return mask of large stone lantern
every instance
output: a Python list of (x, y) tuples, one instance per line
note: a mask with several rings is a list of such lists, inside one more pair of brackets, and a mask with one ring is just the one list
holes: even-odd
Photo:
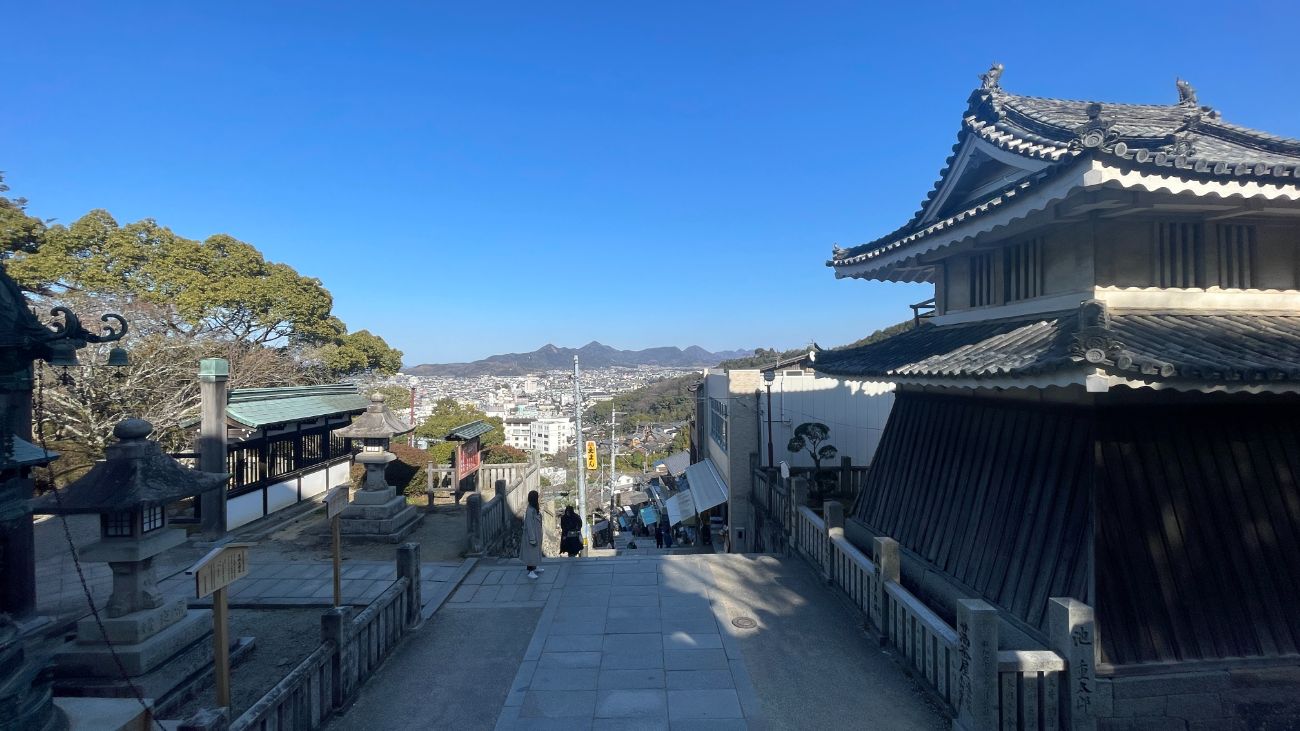
[(106, 640), (111, 642), (131, 678), (152, 673), (178, 653), (203, 640), (211, 631), (210, 610), (188, 610), (185, 597), (165, 598), (158, 589), (154, 558), (187, 540), (185, 530), (168, 527), (166, 505), (214, 489), (221, 489), (229, 475), (188, 469), (164, 453), (158, 443), (147, 439), (153, 425), (141, 419), (126, 419), (113, 429), (119, 441), (106, 448), (106, 458), (58, 494), (47, 494), (33, 503), (35, 513), (60, 514), (92, 513), (100, 515), (100, 539), (78, 550), (81, 561), (107, 562), (112, 570), (112, 593), (102, 615), (103, 632), (93, 618), (82, 619), (77, 626), (77, 639), (55, 654), (58, 675), (82, 679), (112, 679), (120, 675)]
[(414, 428), (394, 414), (385, 404), (383, 394), (374, 393), (367, 410), (355, 418), (349, 426), (336, 430), (335, 434), (361, 443), (361, 450), (353, 460), (365, 467), (365, 474), (361, 488), (352, 498), (352, 504), (341, 514), (340, 529), (343, 536), (353, 539), (399, 542), (415, 528), (421, 516), (385, 479), (385, 468), (397, 457), (387, 450), (393, 437), (410, 432)]

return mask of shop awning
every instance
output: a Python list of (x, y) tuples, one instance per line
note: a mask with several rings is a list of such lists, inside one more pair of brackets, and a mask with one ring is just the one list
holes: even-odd
[(694, 502), (695, 512), (702, 512), (718, 505), (728, 502), (728, 490), (714, 464), (708, 458), (687, 468), (685, 473)]
[(697, 513), (690, 490), (677, 493), (665, 501), (665, 507), (668, 514), (670, 525), (675, 525), (685, 522), (693, 522)]
[(643, 523), (648, 526), (652, 526), (659, 521), (659, 512), (653, 507), (646, 507), (641, 509), (640, 514)]

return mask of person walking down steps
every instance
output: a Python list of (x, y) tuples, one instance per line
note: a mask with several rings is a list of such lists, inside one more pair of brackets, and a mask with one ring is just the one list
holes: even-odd
[(546, 569), (539, 567), (542, 556), (542, 520), (539, 504), (539, 496), (537, 490), (533, 490), (528, 493), (528, 506), (524, 517), (523, 534), (520, 550), (520, 557), (528, 572), (527, 576), (530, 580), (539, 578), (539, 573)]

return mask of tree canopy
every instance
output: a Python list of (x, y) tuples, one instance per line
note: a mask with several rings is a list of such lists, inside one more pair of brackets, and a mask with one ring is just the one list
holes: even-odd
[[(472, 406), (462, 404), (449, 397), (444, 397), (437, 402), (431, 414), (416, 427), (415, 435), (433, 440), (442, 440), (453, 428), (478, 420), (485, 420), (493, 424), (493, 429), (480, 437), (480, 447), (484, 449), (505, 443), (502, 420), (498, 418), (488, 418), (484, 412)], [(455, 442), (440, 442), (432, 445), (429, 450), (432, 459), (439, 464), (449, 463), (455, 448)]]

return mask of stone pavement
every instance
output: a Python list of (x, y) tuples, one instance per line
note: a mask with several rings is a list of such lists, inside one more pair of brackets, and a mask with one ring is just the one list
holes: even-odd
[[(629, 555), (613, 557), (545, 560), (543, 578), (528, 581), (518, 560), (480, 561), (436, 615), (393, 655), (377, 677), (361, 689), (358, 701), (330, 728), (583, 729), (614, 727), (621, 729), (941, 729), (949, 723), (894, 660), (861, 631), (861, 620), (803, 561), (766, 556), (698, 555)], [(395, 694), (391, 688), (416, 677), (427, 691)]]
[[(332, 562), (280, 550), (273, 544), (258, 544), (250, 550), (250, 574), (231, 585), (229, 600), (232, 607), (328, 607), (333, 603)], [(50, 616), (75, 619), (90, 613), (58, 518), (43, 520), (37, 524), (37, 610)], [(345, 544), (341, 573), (341, 587), (344, 604), (367, 605), (396, 579), (396, 545), (391, 547), (394, 559), (379, 561), (346, 559), (348, 548)], [(193, 580), (183, 572), (208, 551), (189, 543), (173, 548), (156, 558), (160, 589), (165, 595), (185, 597), (192, 606), (211, 606), (211, 599), (194, 600)], [(462, 561), (422, 561), (421, 592), (425, 617), (429, 617), (476, 563), (471, 559)], [(97, 606), (103, 606), (111, 592), (111, 572), (106, 564), (83, 562), (82, 567)], [(67, 516), (74, 543), (80, 546), (99, 538), (98, 516)]]

